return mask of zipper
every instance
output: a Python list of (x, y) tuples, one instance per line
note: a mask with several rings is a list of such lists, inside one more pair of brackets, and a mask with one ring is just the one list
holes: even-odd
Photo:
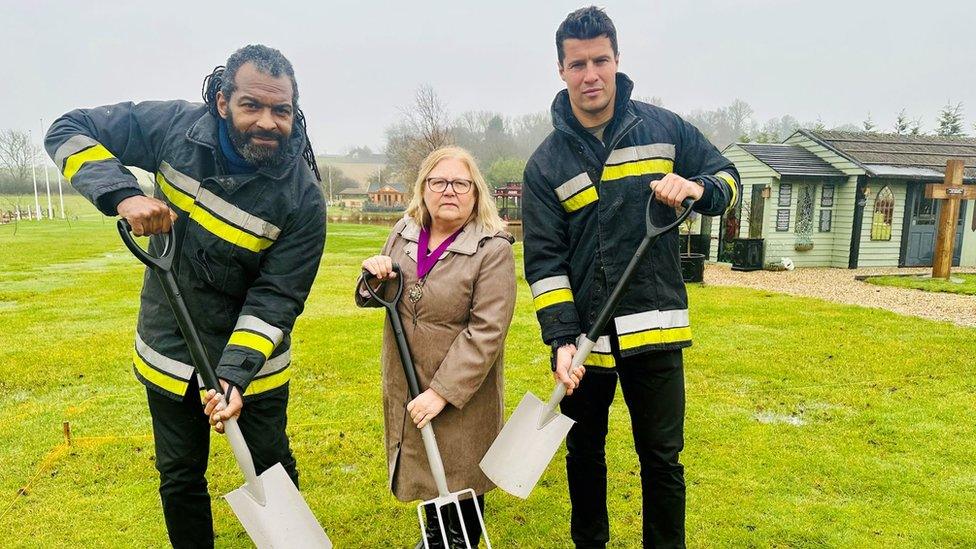
[[(636, 115), (633, 120), (618, 133), (607, 147), (607, 152), (606, 157), (602, 159), (602, 166), (605, 166), (607, 160), (621, 140), (643, 120)], [(602, 178), (602, 167), (601, 168), (601, 180)]]

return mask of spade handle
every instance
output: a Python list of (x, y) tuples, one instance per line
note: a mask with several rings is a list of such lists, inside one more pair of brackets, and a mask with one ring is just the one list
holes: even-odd
[[(690, 214), (694, 200), (689, 197), (682, 202), (683, 210), (676, 216), (675, 220), (663, 226), (658, 226), (654, 223), (652, 212), (656, 196), (652, 193), (648, 200), (645, 210), (646, 233), (613, 290), (608, 300), (600, 310), (590, 330), (581, 339), (569, 370), (570, 374), (581, 366), (592, 350), (597, 339), (604, 333), (606, 326), (620, 301), (647, 250), (652, 247), (660, 236), (678, 227)], [(555, 414), (555, 408), (566, 395), (566, 388), (563, 383), (557, 382), (543, 411), (542, 423), (548, 422)]]
[[(203, 380), (206, 388), (221, 392), (221, 386), (214, 370), (211, 365), (205, 348), (195, 327), (172, 270), (172, 265), (175, 254), (175, 239), (171, 233), (165, 233), (163, 249), (159, 256), (154, 256), (141, 249), (134, 240), (131, 234), (131, 228), (125, 219), (120, 219), (117, 224), (119, 232), (125, 244), (135, 256), (154, 272), (173, 310), (174, 316), (187, 344), (193, 364)], [(263, 486), (257, 476), (251, 454), (235, 417), (224, 421), (225, 432), (229, 441), (239, 467), (246, 480), (249, 491), (256, 501), (263, 505), (265, 501)], [(224, 399), (230, 399), (229, 390)]]

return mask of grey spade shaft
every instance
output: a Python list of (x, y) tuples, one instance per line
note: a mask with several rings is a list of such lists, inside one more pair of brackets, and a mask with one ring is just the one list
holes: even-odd
[[(240, 470), (247, 481), (242, 487), (224, 496), (258, 549), (331, 549), (332, 544), (282, 465), (277, 463), (257, 476), (251, 455), (236, 418), (224, 420), (224, 429)], [(167, 233), (150, 241), (150, 253), (143, 250), (136, 244), (127, 221), (121, 218), (118, 223), (118, 229), (128, 249), (157, 275), (185, 340), (193, 363), (206, 388), (222, 392), (221, 386), (187, 308), (172, 272), (176, 244), (173, 234)]]
[[(397, 276), (397, 290), (393, 301), (387, 301), (379, 297), (368, 283), (374, 276), (367, 272), (363, 272), (364, 284), (372, 297), (386, 308), (397, 343), (397, 348), (404, 374), (406, 379), (411, 400), (417, 398), (420, 394), (419, 384), (414, 365), (405, 336), (401, 319), (396, 309), (396, 305), (402, 293), (403, 279), (399, 265), (394, 264), (393, 269)], [(448, 496), (450, 492), (447, 485), (446, 476), (443, 463), (431, 422), (429, 422), (420, 430), (429, 463), (439, 496)]]
[[(693, 202), (692, 198), (686, 198), (682, 204), (684, 211), (678, 216), (676, 220), (663, 229), (652, 228), (650, 221), (653, 198), (648, 201), (646, 212), (648, 230), (617, 283), (612, 291), (608, 300), (600, 310), (596, 319), (580, 343), (574, 356), (570, 369), (570, 374), (583, 364), (595, 345), (596, 340), (601, 336), (628, 286), (648, 248), (655, 242), (659, 236), (682, 222), (690, 213)], [(538, 428), (541, 428), (557, 416), (556, 408), (565, 396), (567, 387), (562, 383), (556, 383), (549, 399), (540, 417)]]
[[(206, 388), (222, 393), (221, 386), (197, 331), (191, 320), (191, 316), (171, 270), (173, 255), (164, 252), (175, 245), (172, 235), (167, 233), (165, 246), (166, 250), (157, 257), (149, 256), (128, 237), (131, 228), (123, 218), (119, 220), (119, 230), (127, 247), (155, 273), (173, 310), (176, 321), (186, 341), (192, 360), (204, 382)], [(237, 418), (231, 418), (224, 421), (224, 429), (240, 469), (245, 477), (249, 491), (257, 503), (264, 505), (266, 501), (263, 484), (257, 477), (252, 457), (240, 428), (237, 424)], [(224, 396), (229, 401), (230, 393)], [(146, 263), (145, 258), (151, 261)]]

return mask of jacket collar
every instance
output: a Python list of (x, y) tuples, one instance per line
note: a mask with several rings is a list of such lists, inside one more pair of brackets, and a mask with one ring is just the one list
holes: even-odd
[[(296, 119), (290, 138), (286, 144), (287, 151), (285, 160), (279, 165), (272, 167), (260, 167), (256, 173), (278, 180), (287, 176), (298, 162), (303, 161), (302, 154), (306, 143), (303, 128)], [(218, 123), (215, 117), (207, 110), (186, 132), (187, 139), (199, 145), (209, 148), (215, 152), (219, 150), (218, 131)]]
[[(634, 85), (631, 79), (625, 73), (620, 72), (616, 73), (616, 92), (613, 115), (610, 122), (605, 130), (607, 136), (604, 140), (608, 143), (612, 143), (617, 132), (628, 127), (637, 116), (630, 100)], [(555, 129), (585, 142), (596, 140), (579, 122), (573, 113), (569, 98), (568, 90), (564, 89), (558, 92), (551, 106), (551, 116), (553, 125)]]
[[(452, 244), (444, 252), (452, 252), (470, 256), (475, 254), (483, 241), (496, 236), (502, 237), (512, 241), (512, 237), (504, 230), (489, 232), (485, 231), (474, 219), (464, 225), (461, 232)], [(421, 227), (410, 216), (404, 216), (399, 234), (410, 243), (408, 252), (415, 252), (419, 241)], [(416, 260), (411, 253), (407, 254)]]

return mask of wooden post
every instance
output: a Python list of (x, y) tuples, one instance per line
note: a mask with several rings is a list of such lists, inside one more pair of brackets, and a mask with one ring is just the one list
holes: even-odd
[(941, 184), (928, 184), (925, 188), (925, 196), (929, 199), (942, 200), (942, 205), (937, 225), (937, 234), (933, 259), (933, 278), (949, 279), (950, 275), (952, 259), (961, 200), (969, 200), (976, 199), (976, 187), (962, 185), (963, 179), (964, 162), (960, 159), (952, 159), (947, 162), (945, 183)]
[(68, 421), (64, 421), (62, 425), (63, 429), (64, 438), (67, 445), (70, 446), (72, 445), (71, 434), (70, 424)]

